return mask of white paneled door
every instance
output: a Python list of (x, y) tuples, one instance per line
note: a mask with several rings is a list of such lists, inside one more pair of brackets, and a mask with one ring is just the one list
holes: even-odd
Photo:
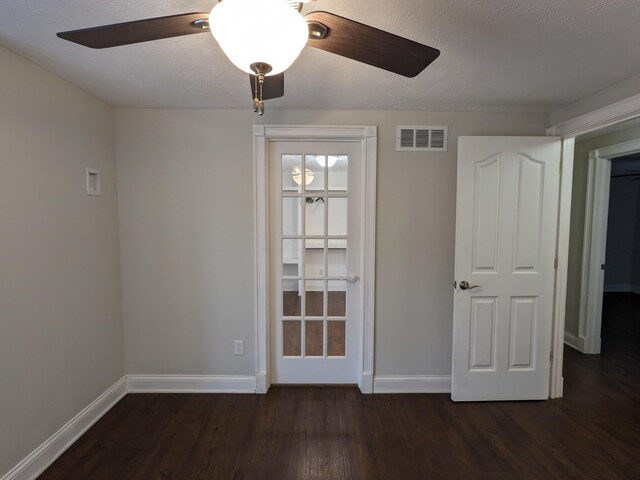
[(550, 357), (552, 322), (561, 145), (560, 139), (549, 137), (460, 137), (458, 154), (453, 343), (452, 396), (453, 401), (509, 400), (547, 399), (549, 390)]
[(326, 142), (276, 141), (269, 144), (270, 225), (269, 231), (270, 271), (271, 383), (357, 383), (358, 335), (361, 330), (361, 257), (360, 250), (361, 186), (361, 142)]

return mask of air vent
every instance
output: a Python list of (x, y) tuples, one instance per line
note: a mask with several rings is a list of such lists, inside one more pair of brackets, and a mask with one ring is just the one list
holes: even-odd
[(397, 126), (396, 151), (447, 151), (447, 140), (448, 126)]

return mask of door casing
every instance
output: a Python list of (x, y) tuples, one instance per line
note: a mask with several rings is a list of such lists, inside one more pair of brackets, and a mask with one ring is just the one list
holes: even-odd
[(604, 285), (604, 272), (600, 266), (605, 264), (606, 239), (608, 214), (611, 162), (614, 158), (640, 152), (640, 140), (634, 140), (596, 149), (589, 152), (589, 163), (585, 212), (585, 225), (583, 241), (582, 273), (580, 295), (579, 326), (578, 335), (574, 347), (584, 353), (591, 354), (599, 354), (602, 316), (602, 304)]
[(270, 386), (270, 332), (269, 303), (270, 299), (269, 282), (269, 191), (268, 162), (269, 142), (280, 140), (311, 141), (341, 141), (348, 140), (360, 143), (362, 157), (361, 182), (361, 203), (362, 207), (360, 252), (361, 256), (362, 320), (359, 336), (358, 369), (358, 385), (362, 393), (373, 393), (374, 347), (375, 267), (376, 176), (377, 166), (377, 126), (319, 125), (253, 125), (254, 187), (254, 200), (255, 312), (256, 323), (255, 338), (256, 393), (266, 393)]
[(553, 331), (550, 385), (550, 398), (561, 398), (563, 394), (563, 359), (568, 267), (570, 223), (571, 216), (572, 179), (574, 160), (574, 152), (575, 138), (580, 135), (595, 131), (630, 120), (640, 118), (640, 94), (637, 94), (555, 125), (546, 130), (548, 135), (562, 137), (563, 143), (561, 166), (561, 195), (558, 215), (557, 258), (557, 267), (555, 283), (555, 296), (553, 322)]

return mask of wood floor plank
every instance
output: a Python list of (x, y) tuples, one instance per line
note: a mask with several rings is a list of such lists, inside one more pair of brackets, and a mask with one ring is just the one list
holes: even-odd
[(315, 387), (272, 387), (267, 395), (175, 394), (128, 394), (43, 473), (40, 480), (235, 479), (259, 480), (386, 479), (564, 479), (640, 479), (640, 295), (605, 295), (602, 356), (586, 356), (567, 348), (565, 356), (565, 397), (559, 400), (527, 402), (453, 403), (447, 394), (363, 395), (355, 388)]

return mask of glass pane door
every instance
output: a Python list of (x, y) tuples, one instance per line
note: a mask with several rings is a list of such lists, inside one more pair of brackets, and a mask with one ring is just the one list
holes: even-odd
[(282, 246), (282, 309), (279, 313), (281, 323), (282, 353), (283, 357), (316, 358), (341, 357), (346, 356), (347, 287), (343, 279), (347, 274), (348, 202), (348, 174), (349, 158), (348, 154), (332, 155), (316, 152), (301, 154), (280, 154), (282, 186), (281, 196), (282, 216), (280, 239)]
[(277, 383), (351, 383), (355, 382), (357, 337), (360, 319), (358, 298), (361, 294), (359, 286), (346, 281), (347, 275), (360, 272), (358, 251), (360, 224), (359, 173), (360, 145), (353, 142), (279, 142), (270, 148), (271, 202), (270, 240), (273, 302), (271, 311), (272, 333), (272, 382)]

